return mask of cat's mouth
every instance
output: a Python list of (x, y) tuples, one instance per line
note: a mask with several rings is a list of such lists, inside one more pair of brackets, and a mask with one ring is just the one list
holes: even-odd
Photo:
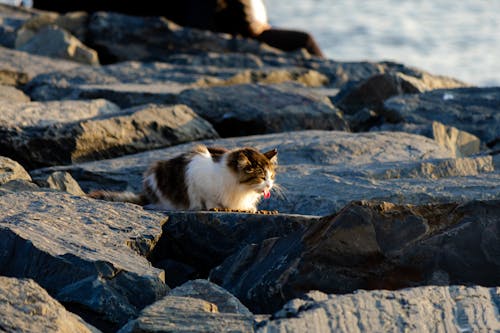
[(263, 195), (265, 199), (269, 199), (271, 195), (270, 191), (268, 189), (264, 189), (263, 191)]

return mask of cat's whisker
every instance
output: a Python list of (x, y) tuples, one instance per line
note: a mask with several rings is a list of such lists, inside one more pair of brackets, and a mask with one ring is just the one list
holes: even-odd
[(286, 201), (287, 199), (285, 192), (286, 192), (286, 188), (282, 185), (280, 184), (274, 184), (272, 190), (275, 193), (277, 197)]

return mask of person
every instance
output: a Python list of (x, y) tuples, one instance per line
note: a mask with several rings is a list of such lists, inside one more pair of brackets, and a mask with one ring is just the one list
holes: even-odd
[(33, 8), (64, 13), (71, 11), (85, 11), (90, 13), (98, 11), (109, 11), (138, 16), (162, 16), (182, 26), (227, 33), (236, 36), (252, 38), (276, 48), (287, 52), (296, 51), (304, 48), (312, 55), (323, 58), (325, 57), (316, 41), (310, 33), (304, 31), (279, 28), (269, 25), (267, 13), (263, 0), (171, 0), (167, 3), (156, 0), (143, 0), (139, 1), (127, 0), (118, 1), (110, 0), (33, 0)]

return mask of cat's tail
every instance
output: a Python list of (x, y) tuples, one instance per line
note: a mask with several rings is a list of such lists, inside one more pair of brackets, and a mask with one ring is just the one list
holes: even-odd
[(145, 195), (141, 193), (139, 194), (131, 192), (118, 192), (101, 190), (92, 191), (86, 195), (92, 198), (101, 200), (117, 202), (127, 202), (132, 203), (143, 206), (149, 204), (149, 200)]

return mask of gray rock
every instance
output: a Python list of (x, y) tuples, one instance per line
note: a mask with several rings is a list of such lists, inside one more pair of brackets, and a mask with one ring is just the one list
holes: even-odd
[(20, 279), (0, 277), (0, 329), (5, 332), (24, 332), (28, 333), (48, 332), (57, 332), (96, 333), (101, 331), (86, 323), (79, 317), (69, 312), (34, 281), (29, 279)]
[(17, 42), (16, 48), (19, 50), (34, 54), (55, 58), (70, 60), (84, 64), (95, 65), (99, 64), (97, 52), (86, 46), (69, 32), (55, 25), (53, 26), (47, 26), (42, 28), (38, 31), (29, 39), (25, 43)]
[(248, 244), (260, 243), (268, 238), (285, 236), (303, 230), (317, 222), (318, 218), (313, 216), (279, 214), (275, 215), (217, 212), (167, 212), (170, 221), (163, 225), (162, 237), (150, 256), (150, 260), (155, 264), (166, 259), (172, 259), (189, 265), (197, 270), (199, 276), (206, 276), (211, 269), (219, 265), (229, 256), (237, 252)]
[(437, 121), (433, 121), (425, 124), (401, 123), (394, 124), (386, 123), (370, 128), (371, 131), (398, 131), (422, 135), (433, 139), (440, 145), (450, 150), (454, 156), (458, 157), (471, 156), (479, 154), (483, 151), (487, 151), (479, 138), (474, 135), (451, 126), (447, 126)]
[(88, 28), (89, 30), (88, 43), (102, 55), (107, 55), (103, 59), (104, 63), (117, 62), (132, 60), (143, 61), (162, 61), (172, 53), (216, 52), (221, 53), (230, 52), (253, 53), (282, 53), (275, 49), (260, 43), (252, 39), (234, 38), (226, 34), (219, 34), (208, 31), (181, 27), (161, 17), (137, 17), (109, 12), (97, 12), (91, 16)]
[(399, 72), (392, 72), (374, 75), (363, 81), (355, 84), (345, 85), (341, 91), (332, 99), (333, 103), (345, 112), (349, 114), (353, 114), (363, 108), (379, 109), (383, 106), (383, 102), (390, 97), (396, 95), (419, 93), (430, 90), (437, 89), (464, 87), (468, 85), (450, 77), (436, 76), (423, 71), (415, 75), (410, 75)]
[(212, 303), (196, 298), (172, 296), (168, 296), (148, 307), (143, 310), (138, 318), (130, 322), (117, 332), (119, 333), (176, 332), (208, 332), (212, 333), (227, 332), (254, 332), (253, 325), (253, 316), (246, 316), (241, 314), (231, 313), (220, 313), (216, 305)]
[(2, 103), (23, 103), (30, 102), (30, 97), (20, 90), (15, 88), (11, 86), (4, 85), (0, 85), (0, 101), (2, 101)]
[(0, 196), (3, 195), (9, 194), (14, 192), (33, 191), (43, 191), (37, 185), (30, 181), (23, 179), (15, 179), (10, 181), (9, 181), (4, 184), (0, 185)]
[(47, 184), (49, 188), (69, 193), (70, 194), (84, 196), (85, 194), (76, 181), (69, 173), (65, 172), (53, 172), (47, 179)]
[[(202, 141), (209, 145), (232, 147), (253, 146), (262, 151), (277, 148), (279, 164), (276, 181), (281, 190), (276, 188), (271, 198), (260, 203), (259, 209), (278, 210), (283, 213), (314, 215), (327, 215), (339, 210), (352, 200), (376, 199), (399, 203), (423, 204), (427, 203), (499, 198), (500, 173), (494, 170), (491, 156), (481, 156), (458, 159), (454, 158), (453, 153), (429, 138), (400, 132), (385, 132), (353, 133), (333, 131), (300, 131), (293, 132), (245, 137)], [(143, 171), (154, 161), (173, 157), (191, 148), (195, 143), (190, 143), (169, 148), (106, 161), (35, 170), (31, 175), (35, 178), (45, 178), (51, 173), (58, 170), (70, 172), (84, 190), (101, 189), (140, 191)]]
[(31, 181), (31, 177), (25, 169), (17, 162), (9, 158), (0, 155), (0, 186), (12, 180), (19, 179), (24, 180)]
[[(173, 64), (157, 62), (137, 62), (133, 61), (104, 66), (83, 66), (70, 71), (53, 72), (49, 74), (38, 76), (28, 83), (25, 89), (32, 98), (39, 101), (61, 99), (86, 99), (103, 98), (111, 101), (122, 107), (127, 107), (151, 103), (175, 104), (179, 93), (187, 89), (214, 86), (261, 82), (267, 83), (296, 82), (311, 86), (316, 86), (326, 83), (327, 79), (319, 73), (313, 70), (296, 67), (278, 68), (269, 67), (261, 68), (238, 68), (234, 62), (235, 57), (226, 56), (221, 60), (214, 60), (214, 62), (223, 64), (227, 67), (218, 67), (213, 65), (210, 60), (205, 59), (208, 65), (193, 66), (188, 63), (181, 65), (174, 59)], [(189, 55), (190, 59), (194, 61), (201, 58)]]
[(90, 323), (104, 330), (116, 329), (138, 314), (142, 308), (161, 298), (165, 293), (167, 288), (163, 281), (163, 271), (153, 268), (145, 258), (156, 243), (161, 233), (161, 225), (165, 219), (162, 215), (145, 212), (138, 206), (126, 204), (113, 204), (55, 192), (21, 192), (0, 196), (0, 275), (22, 278), (31, 278), (43, 287), (52, 296)]
[(167, 294), (167, 296), (189, 297), (201, 299), (215, 304), (221, 313), (234, 313), (244, 315), (249, 317), (253, 315), (238, 299), (222, 288), (207, 280), (201, 279), (195, 279), (187, 282), (180, 286), (170, 290)]
[(328, 99), (323, 96), (309, 92), (297, 91), (293, 85), (273, 85), (249, 84), (224, 87), (215, 87), (204, 89), (187, 90), (181, 93), (178, 98), (178, 102), (189, 105), (197, 113), (212, 123), (221, 136), (228, 137), (311, 129), (340, 130), (347, 130), (348, 126), (342, 117), (342, 113), (332, 105)]
[(69, 32), (79, 40), (84, 42), (87, 32), (88, 13), (84, 12), (70, 12), (60, 15), (59, 13), (47, 11), (39, 11), (38, 14), (25, 21), (21, 28), (17, 30), (15, 48), (18, 48), (22, 45), (26, 44), (36, 33), (44, 28), (56, 26)]
[(455, 127), (460, 130), (476, 135), (483, 142), (487, 144), (492, 144), (500, 139), (499, 135), (500, 131), (500, 115), (497, 108), (500, 104), (500, 88), (490, 87), (492, 88), (465, 88), (436, 90), (428, 92), (422, 94), (394, 97), (388, 100), (384, 104), (384, 108), (383, 115), (392, 122), (403, 122), (413, 124), (428, 124), (434, 121), (437, 121), (445, 125)]
[(35, 10), (34, 10), (18, 6), (14, 6), (8, 5), (2, 3), (0, 6), (0, 45), (9, 48), (13, 48), (15, 44), (16, 32), (20, 29), (24, 22), (37, 15)]
[(254, 313), (267, 313), (275, 311), (292, 298), (299, 297), (310, 290), (317, 290), (328, 293), (347, 293), (359, 289), (396, 289), (420, 285), (437, 284), (443, 285), (456, 284), (496, 286), (500, 275), (500, 264), (496, 255), (500, 249), (500, 200), (472, 201), (461, 205), (454, 203), (417, 206), (409, 205), (401, 206), (383, 202), (352, 202), (337, 214), (325, 217), (302, 232), (279, 238), (269, 239), (259, 244), (248, 245), (211, 272), (210, 279), (236, 296)]
[(0, 141), (4, 148), (0, 148), (0, 153), (15, 158), (28, 167), (67, 164), (75, 162), (107, 158), (145, 150), (163, 147), (194, 140), (218, 137), (218, 135), (210, 124), (184, 105), (171, 106), (147, 105), (121, 111), (116, 105), (104, 100), (85, 101), (37, 102), (4, 106), (5, 111), (0, 117), (0, 131), (2, 135)]
[(24, 85), (36, 76), (40, 74), (55, 71), (59, 71), (64, 72), (81, 65), (76, 62), (58, 59), (53, 59), (42, 56), (34, 55), (24, 52), (6, 48), (0, 46), (0, 83), (6, 85)]
[(309, 293), (305, 298), (291, 301), (283, 308), (290, 318), (279, 315), (259, 327), (256, 331), (260, 333), (274, 333), (285, 332), (289, 333), (316, 332), (398, 332), (479, 332), (496, 331), (500, 329), (500, 322), (498, 318), (500, 295), (499, 288), (486, 288), (478, 286), (471, 287), (459, 286), (430, 286), (393, 291), (366, 291), (360, 290), (353, 294), (343, 295), (327, 295), (316, 292)]

